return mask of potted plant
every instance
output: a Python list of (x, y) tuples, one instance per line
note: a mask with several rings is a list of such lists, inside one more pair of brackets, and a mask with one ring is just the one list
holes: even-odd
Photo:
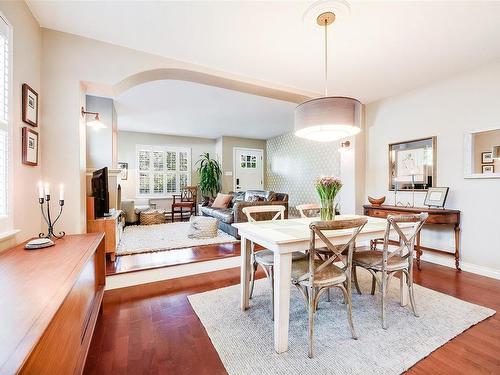
[(218, 161), (210, 158), (209, 153), (205, 153), (200, 155), (200, 159), (195, 163), (198, 165), (197, 173), (198, 172), (200, 178), (199, 187), (205, 202), (208, 202), (211, 198), (213, 199), (221, 189), (221, 181), (222, 171), (220, 165)]
[(316, 181), (315, 187), (320, 197), (321, 205), (320, 214), (321, 220), (334, 220), (336, 211), (336, 206), (334, 203), (335, 198), (342, 187), (342, 183), (340, 180), (333, 177), (322, 177)]

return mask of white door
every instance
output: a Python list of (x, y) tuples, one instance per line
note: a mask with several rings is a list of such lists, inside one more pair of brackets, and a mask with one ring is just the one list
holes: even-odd
[(263, 189), (263, 149), (234, 148), (233, 169), (233, 185), (234, 191), (243, 191), (255, 189), (259, 190)]

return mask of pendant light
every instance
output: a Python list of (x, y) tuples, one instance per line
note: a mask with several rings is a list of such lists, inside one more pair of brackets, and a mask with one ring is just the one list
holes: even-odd
[[(352, 136), (360, 132), (360, 122), (361, 104), (357, 99), (346, 97), (340, 97), (328, 96), (328, 26), (332, 24), (335, 20), (336, 16), (333, 11), (325, 11), (325, 2), (319, 2), (323, 11), (316, 19), (316, 23), (320, 26), (324, 28), (325, 50), (325, 96), (307, 101), (297, 106), (295, 110), (295, 135), (299, 137), (322, 142), (328, 142)], [(342, 2), (342, 6), (346, 6), (346, 2)]]

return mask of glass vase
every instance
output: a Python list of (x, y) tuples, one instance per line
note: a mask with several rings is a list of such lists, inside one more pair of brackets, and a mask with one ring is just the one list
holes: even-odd
[(334, 200), (332, 199), (321, 199), (321, 201), (320, 216), (321, 220), (334, 220), (335, 216), (335, 209)]

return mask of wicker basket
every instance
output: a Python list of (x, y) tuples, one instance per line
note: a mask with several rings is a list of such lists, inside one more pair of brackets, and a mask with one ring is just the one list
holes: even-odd
[(140, 225), (147, 225), (162, 224), (166, 223), (167, 220), (166, 215), (166, 211), (162, 210), (152, 209), (150, 210), (144, 211), (140, 213)]

